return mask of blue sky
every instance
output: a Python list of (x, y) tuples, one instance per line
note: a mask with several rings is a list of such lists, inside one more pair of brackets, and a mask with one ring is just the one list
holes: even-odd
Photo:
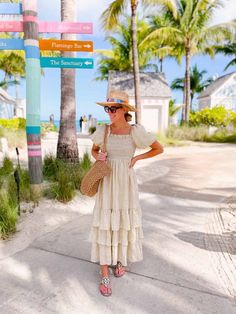
[[(83, 114), (91, 114), (101, 120), (108, 118), (100, 106), (96, 105), (95, 102), (106, 98), (107, 82), (98, 82), (94, 80), (96, 73), (96, 61), (94, 70), (76, 70), (76, 97), (77, 115), (78, 119)], [(79, 22), (94, 22), (94, 35), (77, 35), (77, 40), (92, 40), (94, 43), (94, 49), (100, 49), (109, 48), (107, 43), (104, 40), (104, 33), (100, 26), (99, 18), (101, 14), (112, 0), (79, 0), (77, 6), (77, 18)], [(46, 121), (52, 112), (56, 119), (59, 119), (60, 113), (60, 69), (44, 69), (44, 75), (41, 80), (41, 118)], [(222, 55), (217, 55), (213, 60), (207, 56), (196, 56), (192, 58), (191, 66), (197, 63), (199, 70), (207, 70), (206, 78), (214, 75), (217, 76), (223, 75), (236, 69), (232, 67), (226, 72), (222, 71), (231, 58), (227, 58)], [(38, 0), (38, 7), (39, 19), (42, 21), (60, 21), (60, 0)], [(225, 8), (218, 11), (212, 24), (222, 23), (231, 19), (236, 18), (236, 1), (224, 0)], [(184, 61), (180, 67), (174, 60), (166, 59), (164, 62), (164, 71), (169, 84), (175, 77), (182, 77), (184, 74)], [(173, 96), (179, 104), (182, 99), (182, 94), (178, 92), (173, 92)], [(23, 80), (20, 89), (20, 97), (25, 98), (25, 83)], [(92, 57), (87, 54), (83, 53), (76, 53), (76, 57)], [(9, 89), (10, 94), (14, 95), (14, 88)], [(50, 34), (50, 36), (59, 36), (54, 34)]]

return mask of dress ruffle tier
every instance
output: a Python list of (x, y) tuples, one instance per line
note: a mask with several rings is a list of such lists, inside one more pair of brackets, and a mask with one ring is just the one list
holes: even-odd
[[(139, 261), (143, 259), (142, 246), (143, 233), (142, 226), (142, 211), (139, 203), (137, 182), (134, 169), (129, 167), (131, 158), (133, 157), (136, 147), (145, 147), (153, 143), (155, 140), (154, 136), (146, 132), (142, 126), (134, 125), (130, 135), (119, 135), (109, 134), (107, 144), (108, 161), (112, 169), (111, 175), (107, 176), (100, 182), (93, 212), (93, 221), (88, 241), (92, 242), (91, 255), (91, 261), (98, 262), (102, 265), (115, 265), (119, 260), (125, 267), (128, 261), (133, 262)], [(98, 146), (102, 145), (105, 127), (101, 125), (91, 137), (94, 143)], [(140, 139), (137, 146), (137, 140), (143, 133), (145, 138)]]

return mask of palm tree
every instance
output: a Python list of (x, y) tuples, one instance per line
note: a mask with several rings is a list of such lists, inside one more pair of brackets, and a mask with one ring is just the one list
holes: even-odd
[[(139, 47), (148, 47), (151, 45), (153, 46), (152, 51), (154, 57), (159, 59), (160, 67), (160, 72), (163, 72), (163, 64), (164, 58), (168, 57), (178, 57), (178, 55), (176, 56), (176, 52), (173, 48), (173, 47), (166, 43), (165, 44), (160, 42), (157, 43), (156, 40), (145, 40), (145, 37), (144, 40), (140, 43)], [(157, 29), (166, 25), (166, 18), (164, 14), (162, 15), (155, 15), (147, 16), (149, 27), (147, 36)]]
[[(128, 72), (133, 70), (132, 53), (132, 42), (131, 21), (130, 17), (126, 16), (126, 20), (118, 25), (113, 32), (114, 36), (106, 36), (106, 41), (108, 41), (112, 47), (111, 50), (98, 50), (94, 51), (99, 55), (98, 66), (99, 64), (98, 73), (101, 75), (96, 78), (96, 80), (108, 80), (108, 74), (110, 70), (122, 71), (126, 71)], [(150, 45), (144, 47), (140, 47), (139, 44), (147, 35), (148, 28), (148, 24), (143, 20), (137, 20), (137, 34), (138, 50), (139, 66), (140, 70), (147, 70), (152, 68), (154, 71), (158, 71), (157, 65), (148, 63), (153, 56), (153, 52), (154, 46)]]
[[(137, 23), (136, 25), (137, 10), (139, 2), (138, 0), (114, 0), (109, 6), (103, 13), (102, 16), (103, 26), (105, 30), (111, 30), (118, 25), (118, 20), (120, 16), (124, 13), (125, 7), (126, 9), (129, 5), (131, 9), (131, 18), (132, 40), (132, 52), (133, 70), (134, 80), (135, 100), (136, 106), (138, 110), (135, 115), (136, 123), (141, 123), (141, 106), (140, 83), (139, 66), (138, 59), (138, 55), (137, 32)], [(141, 0), (144, 4), (148, 2), (148, 0)]]
[[(18, 87), (20, 83), (19, 82), (20, 78), (25, 78), (25, 60), (23, 56), (22, 57), (22, 52), (8, 52), (8, 51), (1, 54), (0, 63), (0, 70), (1, 70), (5, 73), (3, 81), (1, 83), (1, 87), (7, 90), (8, 86), (15, 84), (16, 98), (16, 105), (14, 105), (14, 115), (16, 114), (16, 110), (18, 97)], [(12, 81), (12, 77), (14, 78)]]
[(216, 53), (224, 53), (224, 55), (229, 56), (234, 56), (234, 60), (233, 58), (226, 66), (224, 70), (225, 71), (230, 67), (234, 65), (236, 65), (236, 42), (232, 42), (234, 43), (229, 43), (223, 46), (217, 46), (215, 47)]
[(25, 59), (18, 54), (14, 52), (9, 52), (11, 53), (7, 53), (1, 54), (0, 63), (0, 70), (1, 70), (5, 73), (4, 76), (4, 81), (6, 81), (10, 78), (17, 76), (25, 77)]
[(154, 0), (151, 2), (161, 5), (161, 15), (164, 14), (164, 25), (154, 30), (151, 34), (147, 36), (146, 40), (156, 40), (157, 44), (168, 45), (172, 46), (179, 60), (185, 55), (185, 66), (184, 97), (185, 108), (182, 119), (187, 122), (189, 120), (190, 98), (190, 62), (193, 55), (197, 53), (207, 53), (213, 56), (214, 54), (213, 43), (221, 42), (228, 38), (232, 38), (232, 23), (227, 23), (211, 26), (208, 25), (214, 15), (215, 9), (223, 5), (220, 0)]
[(173, 120), (173, 118), (179, 111), (183, 106), (184, 105), (175, 106), (176, 99), (175, 101), (175, 99), (171, 99), (169, 102), (169, 123), (170, 125)]
[[(78, 150), (76, 130), (76, 112), (75, 89), (75, 69), (61, 69), (61, 108), (60, 125), (58, 142), (57, 147), (57, 157), (69, 162), (77, 162), (79, 157)], [(74, 21), (76, 16), (76, 0), (61, 0), (61, 21)], [(62, 39), (69, 40), (75, 39), (75, 35), (62, 34)], [(70, 57), (74, 56), (74, 52), (63, 52), (62, 56)]]
[[(203, 80), (204, 75), (208, 72), (204, 70), (200, 71), (199, 72), (196, 63), (192, 69), (190, 69), (190, 93), (191, 97), (190, 110), (192, 110), (192, 106), (194, 97), (195, 95), (202, 92), (213, 80), (214, 79), (210, 78), (204, 81)], [(175, 90), (179, 90), (184, 91), (184, 84), (185, 78), (177, 78), (171, 82), (171, 88)]]

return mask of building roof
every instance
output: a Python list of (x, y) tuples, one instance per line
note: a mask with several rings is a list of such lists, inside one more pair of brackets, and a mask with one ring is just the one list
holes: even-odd
[[(171, 90), (166, 80), (164, 73), (148, 72), (140, 72), (140, 87), (141, 97), (169, 98), (173, 97), (172, 96)], [(129, 72), (109, 71), (108, 90), (113, 89), (120, 89), (126, 92), (130, 97), (134, 97), (134, 86), (133, 73)]]
[(215, 92), (222, 87), (224, 83), (228, 81), (232, 76), (236, 75), (236, 72), (232, 72), (232, 73), (227, 74), (218, 78), (209, 85), (204, 91), (199, 94), (198, 99), (210, 96)]
[(2, 102), (8, 104), (15, 104), (16, 102), (14, 98), (7, 93), (4, 89), (0, 87), (0, 102)]

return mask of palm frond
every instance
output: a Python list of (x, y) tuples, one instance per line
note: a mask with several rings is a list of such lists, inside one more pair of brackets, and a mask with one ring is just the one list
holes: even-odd
[(174, 0), (143, 0), (143, 3), (147, 4), (160, 5), (168, 9), (172, 14), (175, 19), (179, 18), (178, 17), (178, 10), (176, 5), (176, 1)]
[(97, 54), (101, 56), (109, 58), (113, 58), (114, 56), (114, 51), (112, 50), (98, 49), (94, 51), (94, 54)]
[(229, 62), (226, 66), (224, 70), (225, 71), (230, 67), (236, 65), (236, 58), (235, 58)]
[(186, 3), (186, 5), (183, 15), (181, 19), (181, 26), (184, 27), (185, 27), (190, 24), (192, 17), (192, 13), (194, 5), (193, 4), (193, 0), (188, 0)]
[(118, 19), (120, 15), (124, 10), (126, 4), (126, 0), (114, 0), (104, 12), (103, 12), (101, 17), (102, 25), (105, 30), (112, 30), (118, 23)]
[(152, 32), (145, 38), (141, 44), (141, 45), (150, 40), (155, 40), (157, 43), (162, 44), (167, 41), (170, 42), (174, 42), (172, 41), (176, 40), (176, 36), (181, 36), (181, 31), (176, 28), (170, 27), (162, 27), (157, 29)]

